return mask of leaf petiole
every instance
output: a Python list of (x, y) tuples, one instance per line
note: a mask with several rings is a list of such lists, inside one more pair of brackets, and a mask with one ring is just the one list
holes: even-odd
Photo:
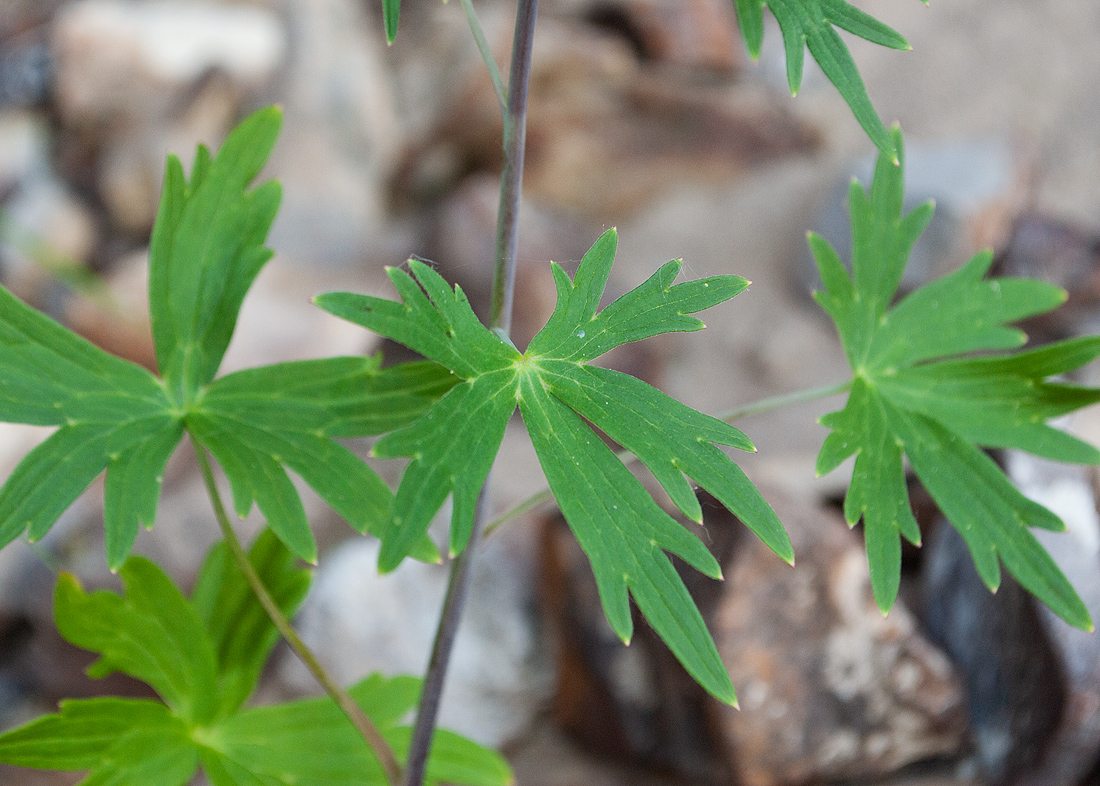
[(716, 415), (718, 419), (728, 423), (743, 418), (785, 407), (792, 406), (849, 392), (853, 381), (849, 379), (844, 382), (802, 390), (761, 399)]
[(213, 473), (205, 448), (192, 439), (192, 443), (203, 477), (205, 486), (224, 538), (240, 570), (273, 624), (298, 657), (362, 736), (379, 760), (391, 786), (398, 786), (402, 778), (402, 769), (392, 749), (378, 729), (346, 691), (336, 683), (297, 634), (268, 591), (245, 552), (230, 523), (214, 479)]

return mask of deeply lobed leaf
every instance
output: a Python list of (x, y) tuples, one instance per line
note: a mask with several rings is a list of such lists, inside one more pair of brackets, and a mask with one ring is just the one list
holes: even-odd
[(792, 559), (789, 541), (773, 511), (739, 469), (716, 445), (752, 450), (752, 443), (733, 427), (688, 408), (634, 378), (586, 365), (614, 346), (667, 332), (699, 330), (704, 324), (691, 314), (730, 299), (748, 286), (744, 279), (725, 275), (674, 285), (680, 261), (668, 262), (641, 285), (600, 310), (599, 305), (613, 261), (617, 237), (613, 229), (602, 236), (585, 255), (573, 280), (557, 264), (552, 266), (559, 297), (554, 313), (523, 354), (478, 321), (460, 288), (451, 289), (437, 273), (421, 263), (410, 262), (410, 273), (393, 270), (389, 274), (403, 302), (343, 293), (324, 295), (315, 301), (328, 311), (403, 343), (448, 368), (461, 381), (416, 422), (379, 440), (374, 451), (379, 457), (411, 457), (382, 536), (380, 569), (393, 569), (422, 537), (448, 495), (453, 495), (451, 551), (465, 547), (473, 525), (477, 497), (501, 442), (508, 421), (518, 405), (555, 497), (591, 561), (607, 617), (624, 641), (631, 637), (630, 596), (697, 680), (716, 697), (733, 703), (733, 688), (699, 613), (664, 552), (671, 552), (715, 578), (720, 569), (701, 541), (666, 514), (580, 417), (584, 418), (635, 453), (667, 489), (674, 503), (690, 518), (701, 522), (701, 512), (687, 476), (711, 491), (783, 558)]
[[(1071, 371), (1100, 356), (1100, 338), (1080, 338), (1017, 354), (987, 354), (1021, 346), (1026, 336), (1008, 323), (1052, 309), (1065, 300), (1064, 292), (1041, 281), (987, 277), (992, 255), (982, 252), (956, 272), (925, 285), (892, 306), (911, 247), (932, 215), (930, 204), (902, 214), (903, 170), (881, 155), (869, 193), (853, 183), (850, 204), (854, 238), (851, 276), (827, 242), (813, 235), (809, 240), (826, 288), (814, 296), (835, 322), (854, 374), (846, 407), (821, 419), (830, 430), (818, 458), (818, 474), (830, 472), (848, 457), (856, 455), (852, 482), (845, 501), (845, 516), (852, 525), (862, 517), (876, 602), (886, 612), (896, 600), (900, 570), (900, 535), (918, 545), (921, 536), (909, 505), (903, 462), (904, 458), (967, 543), (983, 581), (993, 590), (1000, 584), (1000, 561), (1031, 592), (1069, 623), (1086, 629), (1092, 625), (1084, 603), (1028, 528), (1063, 529), (1056, 515), (1021, 495), (981, 447), (1021, 449), (1055, 460), (1100, 464), (1099, 450), (1048, 425), (1046, 421), (1100, 400), (1100, 389), (1079, 387), (1046, 379)], [(902, 153), (901, 131), (894, 130), (895, 148)]]
[[(393, 495), (378, 476), (336, 439), (383, 433), (410, 424), (458, 380), (430, 362), (381, 369), (378, 358), (334, 358), (279, 364), (214, 378), (233, 331), (245, 293), (271, 253), (263, 243), (280, 198), (276, 183), (248, 189), (274, 144), (281, 122), (281, 111), (274, 107), (256, 112), (229, 135), (216, 157), (200, 146), (188, 180), (178, 160), (170, 157), (150, 252), (150, 310), (157, 360), (164, 378), (103, 352), (0, 289), (0, 419), (61, 428), (24, 458), (0, 491), (0, 547), (27, 530), (32, 540), (43, 536), (78, 495), (106, 469), (104, 524), (108, 565), (115, 570), (126, 561), (140, 528), (154, 523), (165, 465), (186, 431), (214, 455), (230, 480), (236, 511), (244, 517), (255, 502), (281, 538), (302, 558), (315, 560), (316, 548), (299, 495), (286, 471), (294, 471), (359, 532), (380, 528), (388, 514)], [(418, 554), (431, 553), (421, 541)]]
[[(63, 701), (60, 710), (0, 736), (0, 762), (32, 768), (91, 771), (82, 784), (179, 786), (191, 781), (200, 765), (214, 786), (312, 784), (387, 784), (381, 768), (362, 738), (330, 699), (314, 699), (244, 710), (240, 706), (253, 691), (275, 641), (274, 628), (222, 543), (208, 554), (190, 602), (153, 563), (132, 556), (123, 567), (124, 597), (106, 591), (85, 594), (71, 577), (63, 576), (57, 590), (57, 621), (62, 635), (77, 645), (102, 653), (88, 673), (100, 677), (116, 669), (149, 683), (165, 701), (104, 698)], [(428, 761), (429, 779), (473, 786), (502, 786), (512, 781), (509, 767), (498, 755), (454, 734), (440, 732)], [(420, 680), (372, 675), (349, 691), (403, 758), (410, 730), (400, 724), (419, 699)], [(292, 614), (308, 588), (309, 574), (297, 568), (294, 556), (268, 531), (255, 541), (248, 557), (284, 613)]]
[(894, 160), (897, 154), (890, 136), (871, 103), (866, 88), (848, 48), (836, 30), (841, 29), (874, 43), (896, 49), (911, 49), (906, 40), (893, 29), (843, 0), (734, 0), (745, 43), (752, 59), (760, 57), (764, 33), (762, 8), (766, 5), (772, 12), (780, 27), (784, 43), (788, 83), (793, 96), (798, 93), (802, 80), (805, 49), (807, 49), (847, 103), (863, 129), (883, 154)]

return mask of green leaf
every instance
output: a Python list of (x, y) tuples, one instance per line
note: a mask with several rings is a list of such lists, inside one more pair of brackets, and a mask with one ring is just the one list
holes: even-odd
[(701, 512), (687, 477), (710, 490), (784, 559), (792, 559), (790, 543), (773, 511), (734, 463), (716, 445), (752, 450), (752, 443), (735, 428), (682, 405), (634, 378), (586, 365), (617, 345), (669, 332), (701, 330), (703, 323), (691, 314), (726, 301), (745, 289), (746, 280), (725, 275), (674, 285), (681, 262), (666, 263), (645, 282), (600, 310), (599, 305), (614, 257), (617, 237), (613, 230), (604, 234), (586, 254), (573, 280), (555, 263), (552, 267), (559, 300), (547, 324), (523, 354), (478, 321), (460, 288), (452, 289), (428, 266), (411, 260), (409, 274), (392, 269), (389, 275), (403, 302), (349, 294), (326, 294), (315, 301), (328, 311), (402, 343), (448, 368), (460, 381), (418, 421), (379, 440), (374, 451), (379, 457), (411, 457), (382, 536), (381, 570), (393, 569), (421, 537), (449, 494), (453, 495), (451, 551), (463, 549), (472, 530), (476, 500), (513, 413), (518, 405), (557, 502), (592, 562), (605, 612), (620, 638), (631, 638), (629, 595), (692, 674), (710, 693), (732, 704), (733, 688), (700, 615), (664, 551), (674, 553), (710, 576), (720, 576), (718, 565), (699, 539), (665, 513), (581, 417), (635, 453), (649, 468), (688, 518), (701, 522)]
[[(165, 466), (186, 430), (216, 456), (230, 480), (237, 512), (244, 517), (256, 503), (284, 542), (304, 559), (315, 560), (316, 546), (299, 496), (286, 471), (294, 471), (359, 532), (380, 528), (387, 518), (393, 495), (379, 477), (336, 439), (383, 433), (410, 424), (458, 380), (432, 363), (414, 363), (383, 370), (377, 358), (335, 358), (279, 364), (214, 378), (233, 331), (245, 293), (272, 253), (262, 245), (279, 202), (279, 186), (271, 183), (247, 190), (275, 143), (282, 112), (274, 107), (255, 112), (230, 134), (216, 156), (200, 146), (188, 181), (178, 160), (169, 157), (160, 208), (150, 247), (150, 310), (157, 360), (164, 378), (103, 352), (0, 289), (0, 419), (60, 428), (24, 458), (0, 490), (0, 547), (27, 531), (32, 540), (42, 537), (80, 493), (106, 469), (104, 524), (108, 566), (115, 570), (125, 562), (141, 526), (153, 525)], [(416, 544), (417, 556), (430, 559), (438, 556), (426, 538)]]
[(835, 28), (839, 28), (874, 43), (896, 49), (911, 49), (906, 40), (896, 31), (843, 0), (734, 0), (743, 35), (751, 57), (756, 60), (760, 55), (764, 31), (762, 17), (762, 7), (767, 4), (779, 24), (784, 41), (788, 82), (792, 95), (796, 95), (802, 82), (804, 54), (806, 47), (848, 104), (857, 120), (882, 153), (896, 161), (896, 152), (888, 132), (872, 106), (862, 79), (848, 49)]
[[(920, 288), (892, 306), (910, 250), (931, 216), (930, 204), (902, 214), (903, 170), (881, 155), (869, 194), (854, 183), (849, 196), (854, 241), (851, 276), (834, 250), (818, 236), (809, 237), (826, 288), (814, 296), (836, 324), (854, 374), (847, 406), (821, 419), (831, 431), (818, 456), (818, 475), (834, 470), (845, 458), (856, 455), (852, 482), (845, 501), (845, 517), (852, 524), (863, 518), (874, 594), (879, 607), (886, 612), (896, 600), (900, 568), (900, 535), (919, 545), (920, 535), (908, 501), (903, 462), (904, 458), (967, 543), (983, 581), (993, 590), (999, 585), (1001, 561), (1024, 586), (1070, 624), (1090, 630), (1092, 623), (1082, 601), (1028, 528), (1064, 529), (1056, 515), (1023, 496), (979, 447), (1020, 449), (1054, 460), (1100, 464), (1099, 450), (1047, 424), (1049, 419), (1100, 401), (1100, 390), (1047, 380), (1078, 368), (1100, 356), (1100, 337), (1079, 338), (1016, 354), (1001, 353), (1024, 344), (1026, 336), (1008, 323), (1055, 308), (1066, 294), (1043, 281), (987, 277), (992, 255), (982, 252), (957, 271)], [(902, 135), (895, 128), (893, 144), (901, 157)]]
[(395, 40), (398, 28), (400, 5), (400, 0), (382, 0), (384, 24), (386, 33), (387, 43), (392, 44)]
[(283, 114), (277, 106), (255, 112), (230, 133), (214, 159), (200, 146), (189, 183), (185, 180), (179, 160), (170, 155), (164, 180), (161, 203), (151, 240), (149, 289), (152, 326), (158, 365), (170, 389), (182, 404), (194, 396), (199, 387), (212, 379), (228, 345), (244, 295), (272, 253), (262, 245), (280, 202), (279, 184), (271, 182), (250, 192), (245, 190), (261, 169), (276, 141)]
[[(199, 576), (190, 602), (153, 563), (132, 556), (121, 569), (125, 597), (104, 591), (86, 594), (71, 576), (62, 575), (57, 588), (56, 617), (61, 634), (76, 645), (102, 653), (88, 673), (99, 677), (118, 670), (151, 684), (166, 702), (115, 698), (63, 701), (60, 710), (0, 736), (0, 762), (39, 769), (90, 770), (82, 784), (178, 786), (191, 780), (200, 764), (215, 786), (285, 786), (289, 784), (386, 784), (384, 773), (371, 750), (331, 699), (313, 699), (241, 711), (241, 705), (253, 690), (276, 640), (275, 630), (223, 543), (210, 550)], [(427, 766), (430, 780), (474, 786), (497, 786), (512, 782), (510, 769), (500, 756), (454, 734), (439, 731)], [(404, 677), (389, 679), (374, 674), (349, 691), (388, 739), (399, 757), (406, 756), (411, 729), (400, 725), (419, 700), (420, 680)], [(285, 614), (292, 614), (308, 589), (309, 573), (295, 567), (296, 560), (271, 532), (263, 532), (250, 549), (249, 559)]]
[[(236, 711), (254, 690), (269, 656), (278, 640), (278, 632), (258, 601), (232, 556), (228, 545), (223, 542), (214, 546), (209, 553), (197, 578), (191, 601), (204, 625), (213, 646), (217, 662), (218, 680), (216, 717), (222, 717)], [(297, 560), (270, 530), (265, 529), (256, 539), (249, 552), (249, 559), (261, 580), (284, 615), (290, 619), (306, 595), (310, 582), (310, 572), (297, 567)]]
[(103, 760), (105, 752), (124, 736), (136, 729), (163, 730), (166, 736), (178, 736), (185, 726), (164, 704), (151, 700), (105, 697), (85, 700), (67, 700), (61, 702), (59, 713), (43, 716), (0, 737), (0, 761), (19, 767), (73, 771), (97, 768)]
[[(170, 414), (170, 402), (161, 383), (145, 369), (105, 353), (0, 289), (0, 420), (62, 427), (27, 455), (9, 477), (0, 493), (0, 546), (5, 545), (29, 528), (31, 539), (41, 538), (93, 479), (109, 467), (107, 539), (113, 567), (122, 563), (117, 554), (128, 551), (140, 523), (149, 524), (155, 509), (164, 463), (182, 434), (177, 421)], [(122, 458), (136, 457), (136, 463), (123, 467)]]
[[(318, 786), (333, 784), (387, 784), (383, 770), (365, 743), (331, 700), (323, 697), (246, 710), (203, 732), (203, 742), (226, 772), (245, 771), (258, 778), (259, 783), (306, 783)], [(498, 754), (445, 731), (437, 731), (428, 762), (428, 781), (485, 786), (502, 786), (512, 781), (510, 768)], [(406, 677), (387, 679), (374, 674), (348, 691), (392, 745), (399, 758), (405, 758), (411, 729), (397, 725), (417, 704), (421, 681)], [(227, 783), (243, 782), (226, 779)]]
[(139, 557), (131, 557), (119, 572), (126, 592), (124, 598), (105, 590), (86, 594), (72, 576), (64, 573), (59, 580), (55, 600), (55, 620), (62, 637), (82, 648), (101, 653), (101, 657), (87, 670), (91, 677), (102, 677), (118, 670), (150, 684), (174, 712), (187, 722), (198, 723), (208, 721), (214, 716), (217, 673), (215, 654), (197, 613), (171, 581), (154, 563)]

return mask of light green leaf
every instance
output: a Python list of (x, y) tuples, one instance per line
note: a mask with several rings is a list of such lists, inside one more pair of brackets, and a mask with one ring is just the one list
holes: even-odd
[[(242, 710), (241, 705), (254, 688), (275, 642), (275, 630), (222, 543), (208, 553), (190, 603), (154, 564), (134, 556), (121, 568), (125, 597), (104, 591), (86, 594), (71, 576), (63, 575), (58, 583), (56, 616), (61, 634), (76, 645), (102, 653), (88, 672), (95, 677), (118, 670), (151, 684), (166, 702), (112, 698), (62, 702), (60, 710), (0, 736), (0, 762), (39, 769), (91, 770), (83, 784), (179, 786), (191, 780), (200, 763), (215, 786), (254, 786), (386, 784), (385, 776), (373, 753), (341, 711), (327, 698)], [(512, 781), (509, 766), (499, 755), (458, 736), (439, 731), (427, 766), (430, 781), (479, 786), (502, 786)], [(420, 680), (404, 677), (389, 679), (373, 674), (349, 692), (388, 739), (400, 759), (406, 756), (411, 730), (400, 725), (419, 700)], [(248, 558), (286, 615), (292, 614), (308, 588), (309, 573), (295, 567), (295, 557), (268, 531), (255, 541)]]
[[(321, 786), (344, 784), (386, 784), (385, 774), (365, 743), (329, 698), (298, 701), (244, 711), (203, 732), (204, 744), (228, 763), (222, 765), (227, 771), (244, 770), (258, 777), (260, 782), (299, 783)], [(444, 731), (437, 731), (428, 763), (428, 780), (475, 786), (502, 786), (511, 782), (511, 770), (496, 753)], [(410, 729), (396, 726), (414, 707), (420, 691), (420, 680), (404, 677), (388, 679), (374, 674), (349, 691), (394, 748), (400, 759), (406, 755)]]
[(407, 555), (450, 493), (454, 499), (451, 533), (451, 551), (462, 549), (470, 536), (477, 496), (501, 442), (508, 421), (518, 405), (557, 501), (591, 560), (607, 617), (623, 640), (631, 636), (629, 595), (702, 686), (726, 702), (734, 702), (733, 688), (699, 614), (664, 551), (673, 552), (710, 576), (719, 576), (719, 568), (700, 540), (662, 511), (623, 464), (600, 441), (581, 416), (631, 450), (648, 466), (686, 516), (700, 522), (701, 512), (688, 477), (710, 490), (784, 559), (792, 559), (790, 544), (773, 511), (734, 463), (715, 444), (752, 450), (752, 443), (735, 428), (683, 406), (639, 380), (586, 365), (588, 361), (621, 344), (669, 332), (699, 330), (704, 324), (691, 314), (728, 300), (746, 288), (746, 280), (725, 275), (674, 285), (680, 261), (666, 263), (645, 282), (600, 310), (599, 306), (614, 257), (617, 237), (613, 229), (602, 236), (585, 256), (573, 279), (552, 263), (558, 295), (555, 311), (524, 354), (478, 322), (463, 293), (422, 263), (410, 261), (411, 275), (392, 269), (389, 275), (403, 302), (340, 293), (314, 299), (324, 309), (402, 343), (446, 367), (461, 380), (418, 421), (379, 440), (374, 451), (380, 457), (410, 456), (384, 535), (379, 568), (390, 570)]
[(248, 193), (246, 189), (259, 172), (274, 145), (281, 123), (281, 109), (272, 107), (256, 112), (230, 133), (214, 159), (200, 146), (189, 183), (185, 181), (179, 160), (170, 155), (166, 171), (160, 207), (151, 240), (149, 293), (153, 334), (159, 368), (174, 396), (182, 403), (192, 399), (199, 387), (212, 379), (228, 345), (244, 295), (272, 253), (262, 245), (279, 204), (280, 190), (277, 183), (268, 183)]
[(387, 42), (392, 44), (395, 39), (398, 28), (400, 5), (400, 0), (382, 0), (383, 10), (384, 25), (386, 33)]
[(104, 758), (104, 754), (115, 742), (136, 728), (163, 729), (167, 736), (179, 734), (184, 725), (165, 705), (152, 700), (104, 697), (91, 699), (61, 701), (59, 713), (46, 715), (0, 736), (0, 761), (14, 766), (71, 771), (95, 769)]
[[(301, 501), (286, 471), (293, 470), (360, 533), (384, 525), (393, 496), (378, 476), (336, 439), (387, 432), (410, 424), (458, 380), (435, 364), (417, 363), (381, 370), (377, 358), (336, 358), (280, 364), (214, 379), (247, 289), (272, 253), (262, 245), (280, 198), (277, 184), (247, 190), (269, 154), (282, 120), (275, 107), (254, 113), (229, 135), (216, 157), (200, 146), (188, 181), (178, 160), (170, 157), (150, 252), (150, 308), (156, 354), (164, 379), (95, 347), (0, 289), (0, 419), (61, 428), (24, 458), (0, 490), (0, 547), (27, 531), (32, 541), (42, 537), (79, 494), (106, 469), (105, 513), (106, 559), (113, 570), (125, 563), (140, 527), (153, 525), (165, 466), (186, 430), (214, 454), (230, 479), (237, 513), (244, 516), (256, 502), (275, 530), (300, 557), (315, 560), (316, 548)], [(415, 544), (418, 557), (434, 558), (435, 550), (425, 538)]]
[(79, 647), (101, 653), (101, 657), (87, 670), (91, 677), (102, 677), (118, 670), (146, 682), (156, 689), (167, 705), (184, 720), (194, 723), (209, 721), (214, 716), (217, 666), (214, 651), (196, 612), (171, 581), (156, 565), (140, 557), (131, 557), (120, 571), (125, 590), (125, 598), (105, 590), (86, 595), (73, 577), (65, 574), (59, 579), (55, 600), (55, 621), (62, 636)]
[[(254, 690), (269, 656), (278, 639), (277, 631), (246, 581), (225, 543), (219, 543), (210, 550), (197, 578), (191, 601), (204, 625), (213, 646), (217, 661), (218, 679), (216, 717), (223, 717), (237, 710)], [(270, 530), (265, 529), (256, 539), (249, 552), (249, 559), (264, 585), (284, 615), (290, 619), (304, 598), (310, 583), (310, 572), (297, 567), (297, 560)]]
[(804, 52), (807, 48), (850, 107), (857, 120), (881, 152), (895, 161), (896, 152), (888, 132), (872, 106), (862, 79), (847, 47), (835, 29), (840, 28), (873, 43), (896, 49), (910, 49), (909, 45), (899, 33), (843, 0), (733, 0), (751, 58), (756, 59), (760, 56), (763, 37), (762, 7), (767, 4), (779, 24), (784, 42), (788, 82), (792, 95), (796, 95), (802, 83)]
[[(0, 289), (0, 420), (41, 425), (60, 425), (61, 429), (27, 455), (9, 477), (0, 493), (0, 547), (29, 529), (32, 540), (42, 537), (80, 493), (105, 469), (114, 464), (109, 490), (108, 547), (114, 567), (122, 563), (117, 554), (130, 548), (139, 520), (148, 523), (155, 508), (164, 456), (172, 451), (182, 434), (162, 384), (146, 370), (105, 353)], [(138, 458), (136, 464), (121, 470), (114, 462), (126, 455)], [(124, 488), (128, 494), (124, 503), (116, 493)]]
[[(900, 567), (900, 536), (919, 544), (919, 531), (910, 509), (904, 475), (904, 458), (967, 543), (983, 581), (993, 590), (999, 585), (1001, 561), (1022, 584), (1068, 623), (1087, 629), (1093, 624), (1075, 591), (1028, 529), (1032, 527), (1059, 530), (1064, 526), (1053, 513), (1024, 497), (979, 447), (1022, 449), (1053, 460), (1100, 463), (1099, 450), (1046, 424), (1049, 419), (1100, 401), (1100, 390), (1048, 381), (1047, 377), (1067, 373), (1100, 356), (1100, 338), (1080, 338), (1017, 354), (995, 354), (1024, 344), (1025, 334), (1006, 323), (1050, 310), (1065, 300), (1065, 293), (1045, 283), (1029, 279), (986, 278), (992, 256), (982, 252), (956, 272), (925, 285), (891, 307), (912, 246), (932, 215), (930, 205), (902, 215), (903, 169), (881, 155), (870, 194), (854, 183), (850, 198), (854, 242), (851, 276), (825, 241), (812, 235), (810, 241), (826, 289), (814, 295), (836, 324), (855, 375), (846, 407), (821, 419), (831, 431), (818, 455), (818, 474), (834, 470), (846, 457), (857, 456), (852, 481), (844, 506), (849, 523), (863, 519), (874, 594), (879, 607), (886, 612), (896, 600)], [(901, 131), (894, 130), (895, 149), (902, 154)]]

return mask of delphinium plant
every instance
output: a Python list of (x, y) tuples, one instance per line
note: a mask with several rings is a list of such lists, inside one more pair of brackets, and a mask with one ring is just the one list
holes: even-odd
[[(544, 328), (521, 350), (510, 338), (527, 93), (537, 0), (520, 0), (507, 83), (493, 59), (470, 0), (461, 1), (499, 97), (504, 125), (503, 172), (490, 323), (479, 322), (462, 291), (417, 260), (387, 272), (400, 300), (337, 292), (314, 299), (320, 307), (413, 349), (426, 359), (382, 369), (378, 357), (301, 360), (217, 376), (245, 294), (272, 252), (263, 245), (281, 196), (278, 184), (251, 185), (278, 137), (280, 110), (257, 111), (230, 134), (215, 156), (200, 146), (188, 174), (170, 155), (150, 250), (150, 311), (158, 374), (110, 356), (0, 289), (0, 418), (58, 428), (19, 464), (0, 491), (0, 543), (41, 538), (78, 495), (105, 470), (105, 559), (123, 580), (123, 593), (85, 592), (73, 576), (60, 576), (55, 597), (56, 627), (73, 644), (100, 654), (89, 674), (126, 673), (149, 684), (160, 699), (101, 698), (63, 701), (59, 710), (0, 736), (0, 761), (27, 767), (89, 771), (85, 784), (183, 785), (201, 768), (216, 786), (295, 784), (505, 784), (512, 778), (506, 763), (494, 752), (435, 727), (436, 712), (475, 550), (487, 522), (491, 471), (508, 419), (519, 409), (550, 489), (492, 522), (494, 526), (552, 495), (590, 560), (608, 622), (625, 642), (632, 636), (631, 599), (699, 685), (719, 700), (735, 705), (735, 692), (706, 626), (666, 552), (717, 578), (721, 568), (704, 544), (656, 503), (628, 467), (643, 462), (686, 518), (702, 522), (694, 484), (704, 487), (782, 558), (793, 562), (792, 546), (772, 508), (720, 446), (753, 451), (751, 440), (724, 420), (695, 411), (635, 378), (592, 363), (622, 343), (703, 327), (694, 314), (732, 299), (749, 284), (733, 274), (677, 283), (680, 261), (665, 262), (641, 285), (599, 309), (617, 245), (614, 229), (597, 238), (573, 277), (551, 262), (558, 303)], [(799, 87), (805, 48), (820, 63), (880, 152), (870, 189), (853, 182), (849, 197), (854, 243), (849, 267), (820, 237), (809, 238), (824, 284), (816, 299), (835, 323), (852, 368), (850, 380), (751, 405), (739, 413), (847, 391), (846, 407), (821, 420), (830, 429), (817, 462), (821, 474), (856, 456), (844, 513), (851, 524), (863, 520), (874, 598), (885, 613), (897, 599), (901, 538), (920, 543), (906, 490), (904, 459), (966, 540), (985, 584), (996, 589), (1001, 565), (1071, 625), (1092, 629), (1085, 606), (1028, 528), (1061, 529), (1059, 518), (1019, 493), (982, 449), (1012, 447), (1063, 461), (1099, 463), (1100, 451), (1046, 424), (1049, 419), (1100, 400), (1100, 391), (1051, 380), (1100, 356), (1100, 338), (1083, 338), (1016, 353), (1026, 338), (1009, 323), (1057, 307), (1065, 292), (1037, 280), (988, 278), (989, 253), (894, 302), (909, 252), (932, 215), (930, 204), (903, 212), (903, 137), (878, 119), (837, 27), (889, 47), (908, 48), (902, 36), (841, 0), (734, 0), (748, 49), (759, 55), (766, 4), (782, 29), (791, 92)], [(453, 572), (425, 679), (371, 675), (347, 689), (333, 682), (288, 622), (308, 587), (317, 548), (290, 469), (357, 530), (381, 539), (379, 570), (390, 571), (406, 559), (440, 559), (427, 527), (449, 496), (454, 500), (447, 550)], [(152, 561), (130, 554), (139, 526), (153, 526), (165, 464), (185, 438), (194, 450), (223, 539), (210, 551), (189, 598)], [(284, 637), (325, 688), (326, 698), (246, 707), (278, 636)], [(396, 493), (338, 440), (375, 435), (374, 456), (410, 459)], [(233, 509), (242, 517), (256, 505), (268, 526), (247, 552), (238, 540), (215, 482), (212, 457), (230, 483)], [(399, 0), (383, 0), (385, 31), (391, 43), (397, 34)], [(614, 454), (588, 422), (624, 448)], [(416, 723), (401, 725), (415, 706)]]

